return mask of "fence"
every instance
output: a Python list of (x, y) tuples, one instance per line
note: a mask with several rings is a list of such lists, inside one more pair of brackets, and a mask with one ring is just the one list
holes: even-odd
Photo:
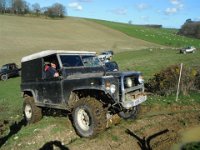
[(158, 73), (157, 73), (152, 77), (149, 79), (145, 85), (147, 91), (157, 94), (162, 95), (168, 95), (177, 93), (176, 94), (176, 100), (177, 102), (180, 91), (183, 95), (187, 95), (190, 91), (199, 90), (200, 90), (200, 66), (196, 65), (192, 65), (188, 66), (188, 65), (181, 64), (179, 65), (174, 65), (167, 67)]

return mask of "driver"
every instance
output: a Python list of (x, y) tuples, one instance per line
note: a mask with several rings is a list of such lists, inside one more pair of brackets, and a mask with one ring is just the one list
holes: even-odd
[(56, 69), (56, 63), (55, 62), (51, 62), (50, 65), (51, 66), (46, 66), (45, 68), (46, 74), (46, 78), (58, 77), (59, 75), (59, 74)]

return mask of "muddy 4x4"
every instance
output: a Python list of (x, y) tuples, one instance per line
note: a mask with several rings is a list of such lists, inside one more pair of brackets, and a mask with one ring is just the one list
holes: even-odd
[[(139, 72), (106, 72), (104, 67), (96, 56), (96, 52), (78, 51), (69, 51), (47, 50), (24, 57), (21, 59), (22, 70), (21, 89), (23, 93), (24, 100), (23, 109), (25, 118), (28, 123), (35, 123), (41, 119), (44, 108), (64, 109), (70, 112), (73, 124), (76, 131), (81, 137), (90, 137), (95, 135), (107, 127), (107, 121), (111, 115), (118, 114), (125, 119), (134, 118), (138, 110), (138, 105), (146, 100), (147, 98), (144, 92), (143, 80)], [(46, 65), (51, 62), (57, 63), (57, 70), (59, 73), (58, 77), (47, 78), (46, 73)]]

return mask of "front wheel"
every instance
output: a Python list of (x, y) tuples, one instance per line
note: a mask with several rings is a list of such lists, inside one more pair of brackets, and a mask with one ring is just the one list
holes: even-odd
[(27, 123), (31, 124), (29, 123), (34, 123), (39, 121), (40, 119), (41, 121), (42, 115), (42, 109), (39, 107), (38, 107), (35, 105), (33, 97), (26, 97), (24, 100), (23, 108), (24, 116), (27, 122)]
[(78, 101), (73, 110), (72, 114), (73, 120), (73, 124), (78, 135), (79, 135), (82, 137), (92, 137), (94, 136), (106, 128), (106, 111), (103, 107), (102, 103), (101, 103), (97, 100), (94, 98), (89, 97), (87, 98), (83, 98)]
[(126, 110), (122, 110), (124, 111), (119, 112), (119, 116), (124, 119), (133, 119), (131, 120), (135, 119), (139, 111), (139, 106), (134, 106), (133, 108)]

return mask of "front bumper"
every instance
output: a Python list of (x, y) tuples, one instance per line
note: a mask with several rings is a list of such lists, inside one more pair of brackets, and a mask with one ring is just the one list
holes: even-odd
[[(130, 99), (130, 95), (129, 97), (128, 95), (129, 98), (124, 101), (121, 103), (124, 108), (129, 109), (142, 103), (147, 100), (147, 95), (146, 97), (145, 93), (143, 93), (141, 94), (135, 98)], [(132, 97), (134, 97), (133, 95)]]

